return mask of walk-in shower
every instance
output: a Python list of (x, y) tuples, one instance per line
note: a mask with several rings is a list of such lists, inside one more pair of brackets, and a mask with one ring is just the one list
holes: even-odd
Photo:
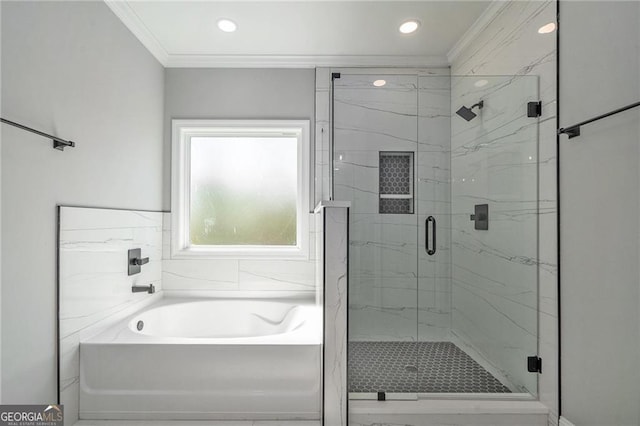
[[(348, 385), (351, 399), (413, 399), (445, 394), (472, 394), (495, 399), (514, 393), (526, 398), (537, 393), (537, 375), (527, 370), (528, 357), (536, 357), (538, 320), (537, 225), (538, 216), (537, 177), (538, 118), (527, 118), (527, 103), (538, 99), (537, 78), (527, 76), (481, 77), (488, 82), (478, 88), (478, 76), (450, 76), (448, 70), (406, 71), (382, 74), (345, 70), (333, 82), (333, 193), (336, 200), (350, 201), (349, 248)], [(472, 120), (481, 108), (483, 120)], [(373, 84), (384, 79), (385, 86)]]

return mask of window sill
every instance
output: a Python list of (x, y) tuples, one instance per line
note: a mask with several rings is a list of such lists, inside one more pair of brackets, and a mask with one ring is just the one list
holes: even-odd
[(208, 248), (187, 248), (174, 250), (171, 254), (171, 259), (182, 260), (188, 259), (195, 260), (195, 259), (202, 260), (208, 259), (213, 260), (217, 259), (240, 260), (298, 260), (302, 261), (310, 259), (308, 248), (295, 247), (291, 248), (267, 247), (259, 249), (235, 248), (226, 247), (218, 249)]

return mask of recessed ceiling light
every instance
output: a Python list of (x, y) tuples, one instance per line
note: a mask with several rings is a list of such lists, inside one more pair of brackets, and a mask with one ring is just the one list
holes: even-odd
[(399, 28), (399, 31), (404, 34), (409, 34), (414, 32), (419, 28), (420, 24), (417, 20), (408, 20), (401, 24)]
[(484, 86), (488, 84), (488, 80), (483, 79), (475, 82), (474, 85), (479, 88)]
[(228, 19), (220, 19), (217, 23), (218, 28), (222, 31), (225, 32), (232, 32), (236, 31), (237, 27), (237, 25), (232, 21)]
[(554, 21), (543, 26), (538, 29), (538, 33), (542, 34), (546, 34), (551, 33), (556, 30), (556, 23), (555, 25)]
[(382, 79), (381, 79), (373, 81), (373, 85), (376, 87), (381, 87), (385, 85), (386, 83), (386, 81)]

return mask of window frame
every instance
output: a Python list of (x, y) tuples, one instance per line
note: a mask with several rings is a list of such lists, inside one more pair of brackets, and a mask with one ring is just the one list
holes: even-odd
[[(310, 120), (223, 120), (201, 119), (172, 119), (172, 126), (171, 224), (171, 259), (221, 259), (276, 259), (309, 260), (309, 212), (310, 172), (309, 161), (310, 139)], [(190, 241), (190, 209), (191, 181), (190, 143), (193, 136), (198, 137), (242, 136), (269, 137), (297, 137), (297, 171), (296, 224), (296, 246), (266, 245), (262, 246), (234, 245), (206, 246), (191, 246)]]

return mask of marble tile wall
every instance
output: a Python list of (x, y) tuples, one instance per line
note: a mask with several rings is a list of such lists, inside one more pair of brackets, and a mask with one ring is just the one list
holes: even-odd
[(309, 260), (261, 260), (225, 259), (172, 259), (170, 255), (171, 226), (170, 213), (165, 213), (163, 220), (163, 251), (162, 274), (163, 288), (167, 296), (187, 291), (205, 297), (259, 297), (270, 296), (315, 297), (316, 287), (316, 274), (315, 219), (314, 214), (310, 214), (309, 224), (310, 228)]
[(324, 413), (323, 424), (341, 426), (347, 426), (347, 406), (348, 402), (347, 383), (347, 320), (348, 308), (346, 303), (348, 286), (347, 257), (349, 247), (349, 210), (348, 203), (328, 201), (317, 209), (319, 225), (323, 230), (323, 237), (318, 245), (318, 250), (322, 259), (318, 262), (323, 271), (319, 275), (319, 287), (323, 287), (324, 295), (324, 338), (323, 361), (323, 395)]
[(329, 159), (330, 124), (331, 82), (331, 68), (316, 68), (316, 77), (315, 82), (316, 86), (315, 97), (315, 168), (315, 205), (324, 200), (330, 200)]
[[(484, 106), (476, 118), (468, 122), (457, 116), (452, 121), (452, 153), (451, 157), (452, 179), (452, 282), (453, 296), (452, 329), (457, 338), (474, 349), (502, 373), (516, 391), (536, 393), (537, 376), (526, 371), (526, 357), (537, 353), (537, 161), (537, 119), (526, 117), (527, 102), (538, 98), (537, 78), (533, 76), (511, 77), (482, 77), (453, 77), (452, 82), (452, 111), (463, 105), (469, 106), (483, 99)], [(474, 204), (489, 204), (489, 230), (476, 230), (470, 216), (474, 211)], [(487, 82), (480, 88), (476, 87), (478, 81)]]
[[(161, 294), (162, 213), (91, 208), (60, 207), (59, 242), (59, 299), (60, 401), (65, 407), (65, 425), (72, 425), (78, 418), (79, 364), (79, 342), (106, 328), (135, 311), (158, 299)], [(128, 258), (127, 251), (132, 248), (142, 248), (142, 257), (150, 257), (150, 262), (142, 267), (141, 273), (131, 276), (127, 275)], [(131, 285), (147, 285), (152, 283), (156, 288), (156, 294), (132, 293)]]
[[(361, 75), (342, 72), (341, 78), (334, 81), (334, 190), (336, 199), (351, 201), (350, 235), (349, 340), (415, 340), (417, 319), (417, 216), (413, 214), (379, 214), (379, 199), (378, 176), (379, 151), (417, 151), (417, 76), (385, 74)], [(386, 82), (385, 87), (374, 87), (372, 82), (383, 78)]]
[[(451, 145), (450, 131), (451, 115), (451, 77), (444, 70), (420, 70), (418, 76), (418, 136), (417, 201), (418, 227), (417, 231), (418, 243), (418, 341), (439, 341), (448, 340), (450, 330), (451, 308), (451, 207), (450, 188), (451, 172), (450, 167)], [(437, 234), (435, 255), (428, 255), (425, 249), (425, 220), (432, 215), (436, 220)]]
[[(350, 340), (441, 340), (448, 334), (450, 297), (449, 276), (449, 129), (450, 117), (449, 92), (450, 80), (448, 70), (435, 70), (371, 73), (342, 71), (341, 78), (334, 81), (334, 118), (335, 122), (334, 171), (335, 199), (352, 201), (350, 255)], [(415, 214), (379, 214), (379, 151), (407, 151), (415, 153), (414, 182)], [(424, 227), (426, 218), (431, 215), (437, 217), (439, 238), (436, 256), (427, 256), (424, 249)], [(383, 79), (387, 82), (382, 88), (371, 85), (377, 79)]]
[[(536, 258), (525, 252), (513, 252), (515, 240), (524, 236), (515, 236), (499, 245), (485, 248), (505, 269), (496, 265), (498, 271), (504, 270), (505, 276), (480, 277), (465, 270), (463, 264), (453, 265), (454, 292), (453, 297), (453, 329), (464, 322), (471, 323), (462, 316), (465, 312), (457, 308), (470, 301), (471, 290), (485, 297), (475, 297), (476, 308), (482, 303), (486, 309), (480, 311), (494, 315), (481, 318), (475, 316), (472, 320), (485, 342), (499, 342), (497, 332), (501, 329), (490, 325), (515, 321), (522, 326), (522, 320), (531, 323), (530, 319), (523, 318), (536, 301), (526, 300), (526, 294), (495, 293), (496, 289), (506, 290), (503, 285), (516, 269), (534, 270), (538, 275), (538, 353), (543, 359), (543, 373), (539, 377), (539, 398), (551, 411), (551, 422), (557, 421), (557, 254), (556, 237), (557, 233), (556, 182), (556, 54), (555, 33), (539, 34), (538, 28), (556, 20), (556, 3), (552, 1), (525, 1), (519, 2), (506, 2), (485, 28), (452, 61), (452, 76), (473, 76), (528, 75), (538, 79), (539, 97), (543, 104), (542, 115), (538, 120), (538, 153), (534, 157), (537, 169), (538, 203), (523, 204), (521, 211), (501, 215), (504, 223), (538, 219), (538, 252)], [(532, 329), (528, 326), (514, 334), (513, 344), (522, 346), (522, 339), (529, 340)], [(459, 250), (482, 248), (471, 238), (466, 238), (466, 246)], [(512, 367), (524, 371), (524, 359)], [(502, 161), (511, 165), (514, 159), (505, 157)], [(452, 176), (457, 173), (454, 161), (452, 162)], [(517, 183), (494, 182), (500, 186)], [(464, 286), (472, 279), (475, 287)], [(498, 261), (501, 255), (506, 261)]]

